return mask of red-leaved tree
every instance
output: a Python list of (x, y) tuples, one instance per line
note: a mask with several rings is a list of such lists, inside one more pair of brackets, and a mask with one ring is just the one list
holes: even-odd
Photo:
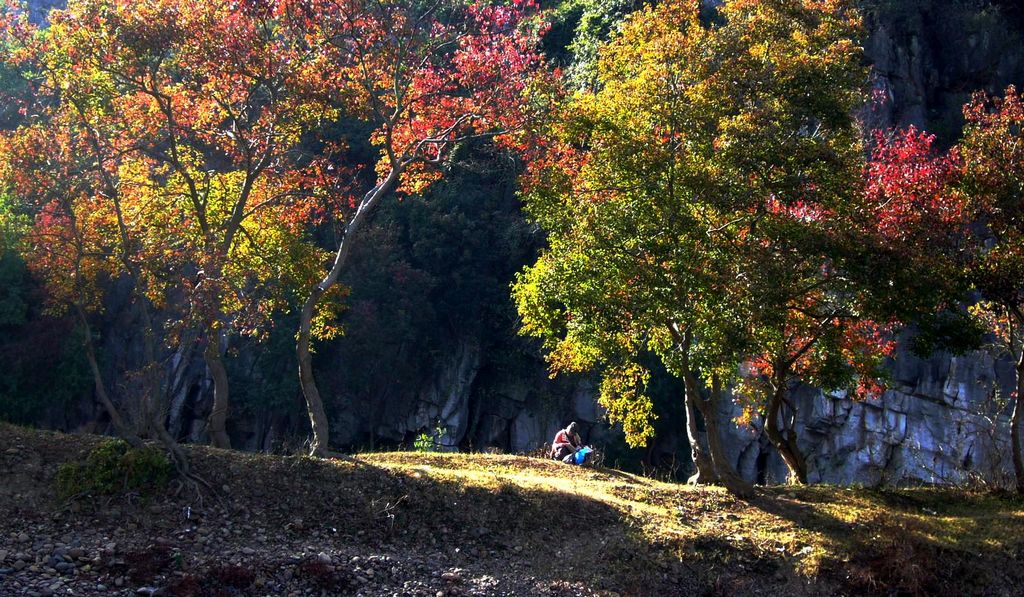
[(305, 396), (313, 432), (311, 454), (325, 455), (329, 442), (328, 420), (313, 374), (311, 354), (311, 326), (322, 298), (338, 281), (359, 231), (376, 206), (392, 193), (417, 193), (442, 176), (452, 150), (469, 139), (487, 136), (508, 147), (520, 144), (517, 134), (529, 117), (528, 90), (543, 63), (537, 46), (542, 27), (534, 0), (511, 0), (500, 2), (442, 0), (435, 2), (378, 2), (370, 0), (304, 0), (291, 3), (289, 15), (294, 27), (302, 31), (311, 47), (322, 47), (321, 61), (312, 66), (321, 74), (321, 93), (343, 103), (348, 113), (373, 125), (370, 141), (380, 152), (373, 182), (346, 217), (333, 261), (321, 281), (312, 289), (301, 311), (297, 343), (301, 387)]
[(1021, 450), (1021, 438), (1024, 414), (1020, 401), (1024, 388), (1024, 101), (1014, 87), (1009, 87), (1001, 98), (979, 93), (963, 108), (967, 123), (959, 151), (963, 164), (964, 180), (962, 186), (965, 203), (975, 225), (969, 265), (970, 279), (982, 299), (970, 310), (993, 336), (998, 352), (1012, 359), (1015, 365), (1015, 389), (1009, 398), (1013, 405), (1011, 420), (1011, 451), (1018, 492), (1024, 493), (1024, 457)]

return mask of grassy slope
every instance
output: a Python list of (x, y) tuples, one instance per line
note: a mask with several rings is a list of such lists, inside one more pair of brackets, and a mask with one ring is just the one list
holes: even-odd
[[(826, 487), (760, 489), (756, 498), (742, 502), (716, 488), (695, 488), (658, 482), (617, 471), (578, 469), (539, 459), (498, 455), (382, 453), (361, 455), (350, 461), (328, 461), (260, 455), (194, 447), (190, 449), (197, 472), (216, 483), (224, 506), (206, 515), (231, 517), (281, 532), (279, 540), (388, 544), (413, 552), (458, 546), (467, 563), (495, 574), (522, 574), (554, 583), (629, 594), (851, 594), (899, 592), (929, 594), (1019, 594), (1024, 591), (1024, 503), (1020, 499), (936, 489), (880, 491)], [(16, 452), (0, 454), (0, 513), (4, 520), (46, 520), (55, 512), (68, 512), (66, 505), (53, 497), (52, 476), (59, 462), (81, 458), (102, 439), (90, 436), (67, 436), (0, 425), (0, 447), (17, 446)], [(146, 508), (138, 518), (140, 536), (173, 532), (174, 521), (152, 516)], [(78, 514), (82, 524), (103, 524), (93, 510)], [(160, 496), (172, 513), (188, 498)], [(84, 506), (100, 510), (97, 500)]]

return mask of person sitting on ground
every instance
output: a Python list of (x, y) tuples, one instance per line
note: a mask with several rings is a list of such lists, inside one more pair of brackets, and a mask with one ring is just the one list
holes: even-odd
[(575, 453), (582, 445), (582, 441), (577, 432), (577, 423), (571, 422), (566, 428), (559, 431), (556, 435), (553, 441), (550, 453), (550, 457), (557, 460), (563, 460), (568, 456)]

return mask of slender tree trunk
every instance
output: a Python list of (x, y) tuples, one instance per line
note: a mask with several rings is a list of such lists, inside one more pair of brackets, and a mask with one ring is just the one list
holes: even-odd
[(214, 383), (214, 396), (213, 405), (208, 420), (208, 432), (213, 446), (218, 448), (231, 449), (230, 439), (226, 431), (226, 423), (229, 405), (229, 384), (227, 372), (220, 351), (220, 344), (221, 332), (211, 330), (204, 355), (204, 359)]
[(790, 472), (790, 480), (803, 484), (807, 484), (807, 470), (806, 459), (798, 447), (794, 430), (781, 430), (779, 418), (786, 391), (784, 381), (777, 384), (776, 388), (769, 400), (767, 407), (764, 423), (765, 431), (770, 441), (782, 457)]
[(119, 437), (123, 438), (133, 447), (142, 447), (142, 441), (136, 433), (129, 427), (112, 401), (106, 390), (96, 356), (91, 329), (84, 311), (77, 303), (75, 307), (80, 319), (85, 337), (84, 346), (87, 359), (93, 377), (96, 394), (107, 413)]
[(1015, 367), (1016, 381), (1016, 394), (1014, 402), (1014, 407), (1010, 422), (1011, 428), (1011, 449), (1016, 481), (1016, 486), (1018, 493), (1024, 494), (1024, 459), (1021, 448), (1021, 427), (1024, 416), (1021, 405), (1022, 395), (1024, 391), (1024, 349)]
[(312, 291), (301, 311), (296, 347), (299, 364), (299, 380), (307, 405), (313, 436), (310, 449), (310, 456), (324, 456), (328, 455), (329, 437), (329, 424), (315, 379), (312, 367), (312, 355), (310, 349), (312, 321), (316, 313), (317, 304), (324, 294), (337, 283), (346, 264), (356, 233), (383, 196), (391, 191), (397, 182), (402, 171), (394, 166), (387, 177), (365, 195), (356, 212), (345, 228), (331, 268), (327, 275)]
[(718, 408), (722, 397), (722, 393), (719, 380), (715, 377), (712, 381), (712, 391), (709, 399), (703, 402), (702, 414), (704, 418), (712, 462), (722, 483), (730, 492), (739, 497), (750, 497), (753, 493), (753, 485), (742, 478), (731, 463), (726, 454), (719, 430), (719, 415)]
[(312, 321), (318, 301), (325, 291), (321, 286), (317, 286), (305, 303), (300, 314), (300, 325), (297, 343), (297, 353), (299, 364), (300, 383), (306, 402), (313, 435), (310, 451), (310, 455), (317, 456), (325, 456), (329, 442), (329, 430), (328, 421), (313, 373), (311, 360), (310, 343)]

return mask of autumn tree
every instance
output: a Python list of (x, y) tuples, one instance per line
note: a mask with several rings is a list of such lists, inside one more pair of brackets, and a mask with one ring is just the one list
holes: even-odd
[(762, 416), (766, 434), (787, 464), (794, 480), (807, 482), (808, 466), (798, 444), (795, 426), (796, 406), (787, 396), (793, 385), (803, 383), (828, 391), (847, 391), (855, 400), (879, 396), (884, 389), (886, 359), (896, 350), (896, 333), (909, 323), (917, 330), (911, 348), (927, 352), (938, 345), (958, 351), (973, 342), (959, 307), (966, 290), (960, 253), (966, 224), (954, 190), (959, 176), (959, 160), (934, 151), (934, 137), (912, 130), (874, 133), (869, 160), (863, 170), (864, 191), (837, 209), (800, 202), (770, 209), (766, 220), (780, 227), (769, 260), (763, 252), (750, 261), (761, 274), (757, 296), (763, 297), (750, 329), (756, 352), (746, 364), (739, 389), (748, 422)]
[(531, 0), (465, 3), (453, 0), (434, 2), (379, 2), (363, 0), (311, 0), (294, 3), (291, 17), (313, 47), (324, 47), (323, 60), (315, 65), (322, 78), (322, 93), (345, 105), (348, 114), (372, 125), (370, 141), (380, 154), (368, 188), (346, 213), (336, 215), (343, 223), (334, 257), (326, 274), (312, 289), (301, 310), (297, 344), (300, 380), (313, 430), (311, 454), (326, 455), (329, 443), (328, 420), (312, 367), (311, 330), (323, 296), (335, 287), (347, 264), (352, 245), (376, 206), (394, 193), (417, 193), (444, 175), (446, 162), (457, 145), (474, 137), (492, 137), (500, 144), (513, 145), (529, 113), (525, 100), (530, 81), (542, 63), (537, 47), (541, 24), (535, 16), (536, 4)]
[(292, 33), (288, 2), (204, 3), (163, 0), (143, 3), (112, 0), (78, 0), (51, 14), (46, 29), (32, 28), (21, 13), (9, 11), (4, 58), (22, 72), (31, 85), (33, 99), (21, 108), (32, 116), (7, 136), (3, 153), (8, 170), (4, 178), (40, 215), (37, 226), (57, 225), (49, 244), (33, 247), (34, 258), (40, 259), (52, 248), (58, 256), (73, 247), (73, 256), (37, 268), (60, 297), (59, 288), (72, 283), (84, 307), (98, 309), (103, 295), (94, 275), (72, 276), (75, 266), (106, 267), (108, 277), (127, 276), (132, 282), (143, 330), (148, 397), (143, 408), (146, 420), (161, 419), (158, 311), (173, 322), (168, 339), (187, 348), (200, 342), (214, 383), (214, 404), (208, 431), (215, 446), (227, 447), (228, 381), (221, 354), (227, 334), (262, 334), (273, 313), (297, 301), (296, 289), (308, 286), (323, 255), (303, 238), (305, 224), (339, 193), (338, 185), (346, 181), (331, 164), (329, 147), (313, 156), (303, 150), (304, 136), (338, 114), (321, 92), (322, 72), (311, 70), (324, 56)]
[(982, 298), (971, 310), (995, 339), (998, 352), (1012, 359), (1015, 365), (1015, 390), (1009, 397), (1013, 405), (1010, 427), (1011, 452), (1018, 491), (1024, 493), (1024, 460), (1021, 449), (1022, 410), (1020, 397), (1024, 391), (1024, 263), (1024, 128), (1024, 103), (1015, 87), (1009, 87), (1001, 98), (978, 93), (964, 109), (967, 123), (959, 151), (963, 164), (963, 202), (951, 202), (949, 209), (964, 207), (974, 223), (974, 239), (970, 246), (969, 274), (972, 282)]
[[(517, 281), (516, 294), (526, 333), (546, 336), (554, 371), (604, 367), (601, 399), (612, 419), (622, 421), (630, 442), (642, 442), (650, 432), (651, 404), (643, 393), (648, 373), (638, 364), (643, 353), (654, 352), (684, 381), (689, 435), (699, 482), (720, 480), (739, 494), (750, 490), (728, 459), (719, 432), (723, 404), (743, 362), (766, 351), (769, 325), (790, 337), (775, 354), (793, 355), (808, 326), (785, 316), (838, 293), (813, 293), (831, 278), (820, 275), (833, 245), (823, 240), (841, 218), (855, 213), (862, 160), (859, 133), (850, 115), (862, 99), (858, 16), (850, 2), (742, 1), (725, 2), (713, 19), (702, 19), (700, 2), (668, 2), (635, 13), (599, 55), (597, 90), (575, 94), (548, 129), (544, 154), (527, 179), (529, 212), (549, 234), (549, 248)], [(707, 446), (698, 435), (697, 412), (707, 427)], [(824, 307), (808, 320), (834, 315)], [(768, 322), (769, 313), (783, 313), (781, 322)]]

